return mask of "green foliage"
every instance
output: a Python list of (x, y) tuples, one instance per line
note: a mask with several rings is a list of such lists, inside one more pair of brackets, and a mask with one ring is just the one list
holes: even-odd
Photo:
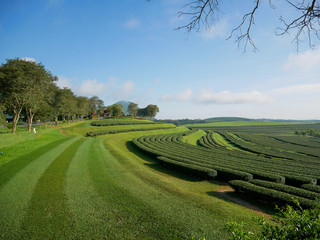
[(314, 192), (320, 193), (320, 186), (318, 185), (308, 184), (304, 184), (300, 187)]
[(13, 117), (13, 125), (12, 132), (15, 133), (17, 123), (20, 117), (21, 112), (25, 107), (25, 114), (27, 117), (29, 125), (29, 131), (31, 131), (31, 125), (34, 114), (40, 107), (43, 102), (49, 88), (57, 79), (50, 72), (46, 70), (42, 64), (34, 62), (22, 60), (23, 59), (9, 59), (6, 63), (0, 66), (0, 87), (1, 103), (6, 105), (7, 110)]
[(304, 184), (308, 184), (315, 185), (317, 184), (317, 179), (308, 177), (300, 176), (284, 175), (285, 176), (285, 180), (286, 184), (294, 186), (299, 187)]
[(127, 132), (138, 131), (146, 131), (162, 129), (167, 129), (174, 128), (176, 127), (163, 127), (159, 126), (161, 127), (142, 128), (141, 127), (133, 128), (125, 129), (127, 128), (112, 130), (108, 130), (98, 131), (90, 132), (86, 133), (86, 136), (89, 137), (93, 137), (103, 135), (110, 134), (114, 134)]
[(114, 117), (119, 117), (124, 115), (123, 106), (120, 104), (114, 104), (110, 106), (109, 105), (108, 110), (110, 115)]
[(230, 186), (236, 190), (236, 191), (240, 191), (255, 197), (262, 200), (272, 202), (279, 204), (290, 204), (294, 203), (294, 199), (298, 200), (301, 205), (302, 206), (306, 208), (311, 208), (315, 206), (316, 205), (316, 201), (312, 200), (289, 193), (269, 188), (256, 185), (245, 181), (237, 180), (233, 180), (228, 182)]
[(316, 137), (320, 137), (320, 131), (319, 131), (312, 129), (310, 130), (296, 130), (295, 133), (296, 135), (300, 135), (307, 136), (305, 135)]
[(159, 111), (159, 109), (157, 105), (149, 104), (146, 108), (138, 109), (137, 114), (138, 116), (142, 117), (146, 117), (151, 119), (154, 118)]
[(127, 112), (128, 111), (132, 117), (135, 117), (137, 115), (138, 109), (138, 104), (131, 102), (130, 103), (128, 106)]
[(164, 157), (159, 156), (161, 157), (157, 157), (158, 160), (161, 166), (180, 172), (186, 174), (191, 177), (196, 177), (202, 179), (212, 180), (213, 179), (217, 176), (217, 172), (216, 170), (203, 167), (195, 166), (197, 165), (188, 164), (181, 162), (175, 161), (171, 159)]
[(278, 210), (278, 214), (274, 217), (273, 222), (265, 221), (265, 218), (258, 218), (258, 222), (260, 223), (261, 227), (261, 233), (256, 235), (243, 229), (244, 223), (239, 224), (235, 222), (231, 222), (227, 223), (227, 227), (232, 234), (232, 236), (228, 239), (233, 240), (246, 240), (244, 239), (253, 240), (271, 240), (275, 239), (280, 240), (300, 240), (307, 239), (311, 240), (320, 238), (320, 204), (316, 208), (308, 209), (302, 209), (297, 201), (295, 201), (297, 207), (293, 207), (288, 204), (285, 209), (275, 208)]
[(254, 239), (252, 238), (253, 236), (255, 234), (249, 231), (246, 231), (243, 229), (247, 224), (243, 222), (239, 223), (232, 221), (231, 221), (226, 224), (227, 229), (231, 232), (232, 236), (228, 239), (233, 240), (245, 240)]
[(5, 126), (6, 124), (6, 115), (5, 113), (6, 109), (4, 105), (0, 103), (0, 126)]
[(255, 179), (254, 179), (249, 182), (256, 185), (264, 187), (271, 189), (277, 190), (283, 192), (289, 193), (298, 196), (314, 200), (319, 199), (320, 199), (320, 194), (315, 192), (306, 190), (304, 189), (282, 184), (266, 181)]
[(89, 101), (90, 102), (89, 105), (91, 117), (93, 117), (97, 115), (100, 116), (103, 114), (104, 107), (104, 103), (103, 100), (99, 99), (100, 98), (96, 96), (92, 96)]
[(150, 121), (132, 120), (133, 121), (119, 120), (100, 120), (98, 121), (94, 121), (90, 124), (93, 126), (108, 126), (125, 125), (132, 125), (149, 124), (158, 124), (158, 123)]

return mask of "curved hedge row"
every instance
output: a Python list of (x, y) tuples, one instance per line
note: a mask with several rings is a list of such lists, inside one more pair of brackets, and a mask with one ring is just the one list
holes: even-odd
[(310, 191), (303, 189), (287, 185), (270, 182), (256, 179), (253, 179), (253, 180), (249, 182), (259, 186), (265, 187), (271, 189), (277, 190), (279, 191), (288, 193), (293, 194), (297, 196), (303, 197), (309, 199), (315, 200), (316, 199), (320, 199), (320, 194), (315, 192)]
[[(160, 165), (182, 172), (191, 176), (196, 176), (204, 179), (208, 179), (205, 172), (211, 170), (216, 171), (216, 174), (210, 175), (210, 179), (215, 178), (225, 181), (234, 180), (251, 181), (251, 184), (260, 189), (258, 182), (268, 184), (263, 187), (272, 190), (271, 198), (276, 198), (277, 194), (281, 194), (280, 201), (282, 197), (287, 202), (292, 202), (290, 197), (288, 201), (288, 194), (305, 199), (306, 199), (305, 206), (310, 206), (308, 200), (318, 197), (317, 193), (299, 188), (299, 189), (292, 186), (300, 187), (304, 183), (316, 184), (318, 177), (320, 180), (320, 174), (318, 165), (305, 165), (304, 163), (281, 159), (264, 157), (246, 153), (236, 149), (231, 150), (224, 147), (218, 146), (209, 139), (210, 132), (200, 139), (207, 147), (192, 145), (182, 142), (182, 136), (189, 134), (191, 131), (182, 133), (162, 135), (145, 136), (132, 140), (134, 145), (148, 154), (158, 159)], [(258, 181), (256, 185), (252, 184), (254, 181)], [(290, 185), (283, 185), (285, 183)]]
[(317, 183), (317, 179), (308, 177), (300, 176), (285, 175), (286, 183), (286, 184), (291, 185), (297, 187), (301, 187), (301, 185), (305, 184), (316, 185)]
[(164, 157), (161, 156), (157, 158), (160, 164), (160, 165), (166, 168), (181, 172), (190, 176), (194, 176), (199, 178), (202, 179), (212, 180), (213, 179), (217, 176), (217, 172), (216, 170), (203, 167), (195, 166), (197, 165), (188, 164), (181, 162), (175, 161), (171, 159)]
[(114, 134), (127, 132), (138, 131), (147, 131), (154, 130), (167, 129), (171, 129), (176, 127), (155, 127), (153, 128), (140, 128), (128, 129), (110, 130), (97, 131), (93, 132), (89, 132), (85, 135), (88, 137), (93, 137), (103, 135), (110, 134)]
[(301, 188), (309, 190), (315, 192), (320, 193), (320, 186), (318, 185), (307, 184), (303, 184), (301, 187)]
[(264, 187), (253, 184), (245, 181), (237, 180), (231, 180), (233, 181), (229, 181), (229, 185), (234, 189), (237, 191), (241, 191), (249, 194), (262, 200), (267, 201), (273, 202), (281, 204), (289, 204), (294, 205), (296, 200), (301, 204), (299, 205), (306, 208), (310, 208), (315, 207), (316, 203), (315, 201), (301, 197), (295, 195)]

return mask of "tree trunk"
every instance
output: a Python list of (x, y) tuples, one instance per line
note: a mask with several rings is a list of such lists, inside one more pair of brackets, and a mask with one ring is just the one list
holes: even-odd
[(31, 132), (32, 125), (34, 114), (33, 112), (32, 114), (32, 110), (31, 108), (27, 110), (27, 114), (28, 124), (28, 131)]
[(17, 123), (20, 117), (20, 113), (22, 110), (22, 108), (18, 110), (14, 110), (13, 120), (12, 133), (14, 134), (16, 133)]

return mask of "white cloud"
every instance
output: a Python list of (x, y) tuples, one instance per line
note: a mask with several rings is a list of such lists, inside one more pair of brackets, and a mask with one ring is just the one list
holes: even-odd
[(227, 38), (227, 31), (228, 25), (226, 20), (222, 20), (220, 21), (208, 28), (204, 29), (201, 31), (201, 35), (204, 39), (209, 40), (211, 40), (217, 37)]
[(121, 91), (123, 95), (124, 94), (126, 96), (130, 95), (134, 90), (135, 92), (136, 87), (134, 83), (135, 82), (129, 81), (127, 81), (123, 83), (121, 87)]
[(302, 84), (300, 85), (295, 85), (282, 88), (280, 88), (273, 90), (275, 93), (286, 94), (307, 94), (316, 93), (320, 93), (320, 84)]
[(31, 62), (35, 62), (37, 61), (33, 58), (29, 57), (20, 58), (22, 59), (22, 60)]
[(178, 94), (164, 94), (161, 98), (161, 100), (166, 101), (179, 101), (181, 102), (190, 101), (194, 103), (207, 104), (233, 104), (256, 103), (264, 103), (272, 101), (268, 96), (258, 91), (254, 91), (241, 93), (233, 93), (229, 91), (223, 91), (215, 93), (211, 90), (206, 89), (202, 89), (199, 93), (193, 96), (193, 91), (190, 89), (186, 89)]
[(125, 23), (125, 27), (129, 29), (133, 29), (138, 27), (138, 25), (139, 27), (141, 23), (139, 19), (134, 18), (127, 20)]
[(217, 104), (233, 104), (254, 103), (262, 103), (270, 101), (270, 99), (264, 94), (258, 91), (254, 91), (241, 93), (234, 93), (227, 91), (223, 91), (216, 93), (210, 90), (204, 89), (203, 89), (200, 94), (195, 98), (196, 102), (200, 103), (204, 103), (208, 104), (212, 103)]
[(91, 79), (93, 80), (86, 80), (82, 82), (77, 91), (80, 95), (98, 95), (105, 92), (108, 88), (108, 86), (107, 84), (102, 82), (99, 82), (95, 79)]
[(66, 78), (61, 76), (58, 77), (57, 86), (60, 88), (65, 88), (63, 87), (71, 88), (72, 86), (72, 80)]
[(190, 89), (185, 89), (185, 90), (177, 94), (164, 94), (161, 98), (161, 100), (166, 101), (186, 101), (191, 100), (192, 96), (192, 90)]
[(287, 63), (282, 67), (286, 70), (301, 70), (307, 72), (305, 71), (319, 70), (320, 68), (320, 47), (314, 50), (310, 50), (296, 54), (290, 54)]
[(177, 95), (177, 100), (183, 101), (187, 101), (191, 99), (192, 95), (192, 90), (190, 89), (185, 89), (185, 90)]

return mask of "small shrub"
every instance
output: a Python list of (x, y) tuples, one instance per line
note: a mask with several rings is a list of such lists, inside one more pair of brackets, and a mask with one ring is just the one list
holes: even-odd
[(283, 209), (275, 208), (278, 212), (276, 216), (275, 215), (272, 222), (268, 222), (262, 217), (258, 218), (258, 222), (261, 227), (261, 233), (257, 235), (243, 230), (244, 223), (228, 222), (226, 227), (228, 228), (232, 235), (229, 239), (236, 240), (271, 240), (275, 239), (280, 240), (296, 240), (309, 239), (311, 240), (320, 238), (320, 204), (318, 203), (317, 207), (310, 209), (303, 210), (300, 206), (299, 201), (294, 201), (297, 206), (293, 207), (288, 205)]

